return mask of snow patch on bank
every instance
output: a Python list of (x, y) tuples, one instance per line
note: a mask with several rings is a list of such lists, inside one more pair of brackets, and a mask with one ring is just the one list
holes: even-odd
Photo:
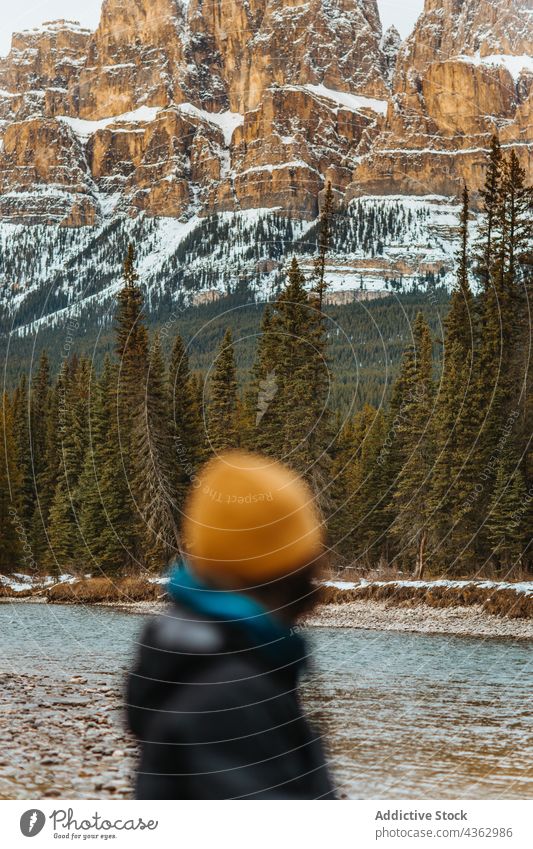
[(38, 576), (19, 573), (14, 573), (10, 576), (0, 575), (0, 585), (8, 588), (15, 592), (22, 592), (26, 590), (30, 590), (49, 587), (57, 584), (66, 583), (70, 584), (76, 582), (77, 578), (69, 574), (63, 574), (57, 577), (51, 576)]
[(519, 594), (523, 594), (529, 596), (533, 595), (533, 582), (505, 582), (474, 580), (450, 580), (444, 579), (432, 581), (403, 580), (389, 581), (368, 581), (362, 579), (356, 582), (344, 581), (324, 581), (325, 586), (347, 591), (366, 586), (391, 586), (429, 589), (440, 587), (461, 589), (467, 587), (476, 587), (481, 589), (512, 590)]

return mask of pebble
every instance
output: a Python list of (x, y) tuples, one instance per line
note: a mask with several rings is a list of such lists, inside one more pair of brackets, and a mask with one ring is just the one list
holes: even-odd
[(358, 628), (363, 629), (411, 632), (431, 634), (448, 634), (462, 636), (526, 639), (533, 640), (533, 620), (499, 617), (486, 613), (481, 606), (476, 606), (445, 608), (435, 608), (424, 604), (409, 608), (391, 605), (383, 602), (365, 600), (340, 604), (328, 604), (320, 606), (302, 621), (302, 626), (313, 627), (317, 626)]
[[(127, 733), (124, 721), (122, 676), (105, 673), (91, 677), (91, 688), (84, 686), (88, 678), (74, 675), (75, 680), (63, 681), (40, 675), (21, 676), (13, 673), (0, 674), (1, 710), (3, 717), (9, 709), (9, 721), (0, 722), (0, 749), (5, 755), (0, 761), (0, 798), (19, 799), (46, 798), (95, 798), (95, 791), (101, 799), (131, 798), (137, 751), (135, 740)], [(28, 704), (33, 705), (38, 717), (28, 715)]]

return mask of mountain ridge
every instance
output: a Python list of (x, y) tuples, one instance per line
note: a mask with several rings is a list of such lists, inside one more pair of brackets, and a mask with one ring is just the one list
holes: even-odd
[[(327, 271), (336, 290), (386, 289), (392, 280), (404, 285), (435, 275), (446, 283), (452, 280), (457, 197), (466, 179), (475, 205), (492, 133), (498, 132), (504, 149), (514, 148), (530, 178), (533, 143), (533, 0), (518, 0), (511, 9), (503, 0), (428, 0), (413, 32), (403, 43), (393, 29), (383, 34), (376, 0), (281, 1), (277, 0), (190, 0), (104, 0), (99, 28), (92, 32), (73, 22), (59, 21), (14, 36), (10, 55), (0, 60), (0, 303), (21, 328), (52, 320), (57, 310), (74, 311), (102, 292), (101, 303), (114, 296), (125, 241), (137, 235), (147, 241), (140, 252), (147, 289), (155, 287), (153, 297), (173, 300), (211, 290), (222, 292), (248, 282), (252, 296), (268, 297), (280, 279), (282, 255), (295, 249), (305, 263), (316, 247), (312, 237), (302, 253), (301, 235), (313, 229), (326, 183), (331, 182), (335, 194), (339, 236)], [(177, 267), (183, 240), (194, 238), (198, 254), (186, 254), (196, 277)], [(214, 240), (206, 257), (201, 246), (222, 235), (233, 240), (218, 264), (209, 264), (219, 250)], [(115, 255), (102, 263), (102, 239), (109, 237)], [(254, 247), (251, 252), (237, 242), (244, 231)]]

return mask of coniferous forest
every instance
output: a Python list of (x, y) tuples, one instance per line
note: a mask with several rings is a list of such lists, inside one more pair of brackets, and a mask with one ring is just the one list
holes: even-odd
[(307, 280), (295, 258), (289, 262), (285, 288), (275, 302), (265, 307), (253, 365), (244, 383), (239, 380), (231, 325), (201, 373), (191, 369), (178, 315), (149, 334), (133, 244), (128, 247), (114, 323), (114, 349), (97, 369), (86, 355), (64, 358), (57, 372), (44, 351), (31, 383), (23, 373), (14, 391), (4, 394), (0, 414), (0, 571), (119, 575), (145, 569), (159, 573), (179, 550), (180, 511), (201, 464), (215, 452), (234, 447), (248, 448), (284, 460), (309, 480), (327, 525), (333, 565), (364, 570), (391, 565), (418, 579), (430, 573), (453, 577), (492, 574), (513, 578), (532, 571), (533, 482), (531, 353), (532, 195), (514, 152), (505, 154), (494, 138), (481, 197), (481, 225), (473, 234), (468, 186), (463, 191), (456, 279), (442, 339), (423, 312), (418, 312), (389, 401), (382, 405), (358, 404), (345, 394), (341, 405), (331, 366), (332, 339), (324, 299), (333, 201), (329, 192), (323, 205), (314, 271)]

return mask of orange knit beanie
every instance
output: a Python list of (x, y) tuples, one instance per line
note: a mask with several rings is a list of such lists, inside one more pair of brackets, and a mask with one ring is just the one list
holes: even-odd
[(225, 585), (240, 583), (248, 585), (286, 575), (314, 560), (321, 554), (323, 543), (323, 528), (310, 488), (295, 473), (277, 461), (251, 453), (232, 451), (220, 455), (211, 461), (198, 473), (185, 506), (182, 528), (184, 546), (187, 557), (198, 577), (212, 578)]

